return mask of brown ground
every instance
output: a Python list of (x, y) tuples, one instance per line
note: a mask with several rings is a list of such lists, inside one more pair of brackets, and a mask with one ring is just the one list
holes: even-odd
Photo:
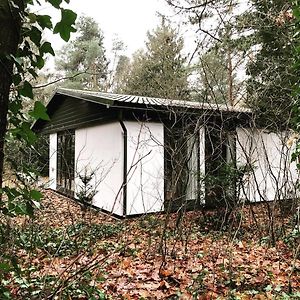
[[(83, 211), (80, 205), (69, 199), (50, 191), (46, 191), (41, 210), (37, 212), (33, 221), (26, 218), (20, 218), (16, 224), (22, 228), (36, 224), (42, 228), (61, 229), (80, 223), (119, 226), (120, 230), (115, 234), (97, 239), (92, 239), (86, 247), (65, 255), (54, 255), (38, 247), (32, 250), (16, 249), (18, 257), (22, 260), (25, 269), (33, 266), (37, 269), (29, 276), (42, 278), (45, 274), (58, 277), (56, 299), (67, 284), (80, 278), (89, 271), (88, 285), (96, 286), (104, 292), (109, 299), (300, 299), (300, 272), (299, 237), (294, 237), (290, 234), (295, 224), (288, 218), (282, 219), (277, 212), (273, 214), (275, 235), (284, 232), (289, 239), (278, 239), (273, 247), (269, 242), (270, 224), (265, 206), (247, 207), (234, 214), (229, 224), (220, 231), (222, 220), (220, 212), (188, 212), (179, 223), (176, 214), (147, 216), (128, 220), (119, 220), (94, 210)], [(20, 294), (17, 288), (14, 292), (17, 299)], [(291, 293), (295, 297), (285, 298), (287, 293)], [(72, 299), (89, 299), (84, 296)], [(176, 230), (176, 220), (179, 224)]]

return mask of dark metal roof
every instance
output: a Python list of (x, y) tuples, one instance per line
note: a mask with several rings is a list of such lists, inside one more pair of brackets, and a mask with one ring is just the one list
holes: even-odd
[(58, 88), (55, 94), (60, 94), (104, 105), (111, 106), (118, 106), (118, 104), (133, 104), (151, 106), (156, 106), (173, 108), (189, 108), (194, 109), (232, 112), (251, 113), (251, 109), (223, 104), (214, 104), (202, 102), (179, 100), (175, 100), (159, 98), (138, 96), (107, 93), (82, 90), (67, 89), (63, 88)]
[(52, 121), (37, 120), (32, 126), (32, 129), (37, 132), (45, 132), (43, 133), (55, 132), (87, 126), (101, 122), (107, 122), (112, 119), (116, 119), (120, 113), (134, 113), (135, 118), (139, 114), (144, 114), (147, 110), (147, 116), (156, 119), (162, 117), (164, 113), (168, 112), (168, 120), (170, 116), (170, 112), (188, 113), (188, 115), (196, 117), (201, 116), (220, 116), (236, 120), (246, 120), (252, 115), (250, 109), (239, 107), (234, 107), (222, 104), (214, 104), (198, 102), (147, 97), (115, 94), (82, 90), (60, 88), (57, 89), (47, 105), (47, 111)]

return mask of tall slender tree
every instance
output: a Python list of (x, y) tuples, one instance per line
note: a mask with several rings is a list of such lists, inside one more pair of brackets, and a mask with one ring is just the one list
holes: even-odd
[(104, 37), (102, 32), (95, 20), (90, 17), (81, 16), (77, 24), (78, 35), (75, 39), (64, 46), (60, 52), (60, 58), (56, 60), (56, 65), (57, 69), (63, 72), (65, 76), (69, 78), (69, 79), (65, 81), (63, 85), (67, 87), (83, 89), (101, 90), (106, 89), (107, 70), (108, 62), (105, 53), (103, 42)]

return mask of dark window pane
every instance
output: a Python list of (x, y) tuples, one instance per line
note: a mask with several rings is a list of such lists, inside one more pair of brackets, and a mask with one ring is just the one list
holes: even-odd
[(57, 146), (58, 144), (57, 155), (57, 184), (58, 190), (70, 196), (74, 196), (74, 178), (75, 172), (74, 168), (75, 164), (75, 131), (66, 131), (58, 133), (58, 141)]

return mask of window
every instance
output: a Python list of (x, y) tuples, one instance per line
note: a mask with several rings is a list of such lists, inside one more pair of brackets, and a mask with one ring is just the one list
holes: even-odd
[(184, 127), (179, 125), (172, 127), (165, 126), (165, 130), (164, 134), (165, 140), (164, 150), (165, 164), (165, 207), (166, 211), (176, 211), (183, 207), (188, 210), (194, 209), (200, 206), (200, 176), (199, 131), (191, 126), (186, 126)]
[(210, 207), (225, 206), (223, 205), (235, 200), (236, 182), (237, 171), (236, 170), (236, 133), (233, 131), (229, 131), (224, 128), (219, 128), (216, 126), (207, 126), (205, 136), (205, 195), (206, 205)]
[(74, 194), (75, 185), (74, 181), (75, 169), (75, 131), (64, 131), (59, 133), (58, 132), (57, 151), (57, 190), (69, 196), (73, 196)]

